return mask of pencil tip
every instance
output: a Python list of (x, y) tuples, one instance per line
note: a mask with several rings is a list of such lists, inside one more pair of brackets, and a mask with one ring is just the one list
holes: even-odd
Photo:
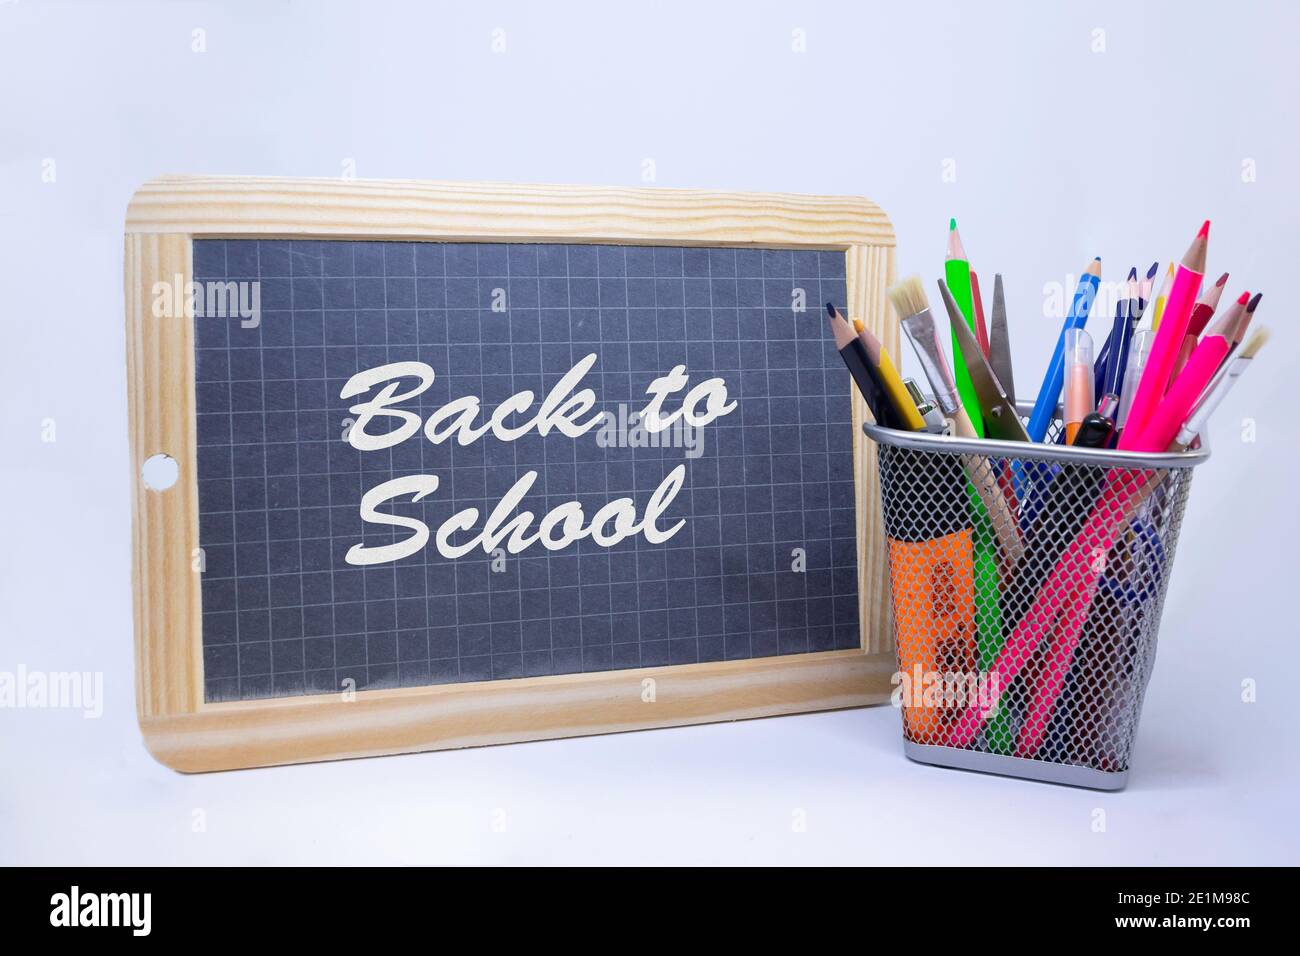
[(835, 307), (833, 303), (828, 301), (826, 304), (826, 308), (828, 315), (833, 319), (836, 315), (836, 311)]
[(1255, 311), (1262, 296), (1262, 293), (1256, 293), (1247, 306), (1247, 312), (1252, 313)]
[(1247, 291), (1241, 294), (1237, 301), (1237, 305), (1246, 305), (1249, 299), (1250, 293)]
[(956, 230), (957, 226), (956, 220), (954, 216), (954, 218), (950, 218), (950, 226), (949, 224), (950, 231)]
[(1146, 279), (1153, 279), (1155, 275), (1158, 270), (1158, 261), (1152, 263), (1152, 265), (1146, 274)]
[(1136, 279), (1137, 272), (1136, 267), (1132, 267), (1128, 276), (1128, 280), (1132, 281)]
[(1217, 287), (1223, 287), (1226, 283), (1229, 277), (1229, 273), (1225, 271), (1217, 281), (1216, 284)]
[(1206, 219), (1197, 234), (1197, 239), (1208, 239), (1208, 234), (1210, 226), (1210, 220)]

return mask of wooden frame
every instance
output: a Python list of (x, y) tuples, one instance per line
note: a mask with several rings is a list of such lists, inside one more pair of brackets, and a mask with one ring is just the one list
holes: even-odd
[[(189, 772), (521, 741), (858, 706), (886, 701), (895, 668), (890, 635), (887, 571), (879, 515), (874, 451), (860, 433), (865, 407), (855, 396), (853, 417), (859, 541), (862, 648), (772, 658), (363, 692), (224, 703), (204, 703), (199, 575), (191, 570), (191, 553), (199, 545), (193, 321), (154, 318), (150, 303), (155, 282), (191, 281), (193, 239), (235, 237), (601, 242), (677, 245), (726, 245), (845, 250), (849, 311), (865, 319), (891, 350), (897, 350), (898, 328), (884, 293), (894, 274), (894, 235), (889, 221), (873, 203), (857, 198), (559, 186), (166, 176), (143, 185), (129, 203), (125, 225), (125, 300), (133, 507), (133, 565), (137, 710), (146, 747), (166, 766)], [(162, 451), (180, 463), (179, 482), (163, 492), (147, 489), (140, 475), (144, 460)], [(655, 680), (654, 701), (642, 700), (645, 679)]]

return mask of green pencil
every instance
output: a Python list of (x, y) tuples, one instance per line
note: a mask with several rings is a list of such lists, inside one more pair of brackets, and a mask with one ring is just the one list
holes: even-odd
[[(975, 329), (970, 265), (962, 244), (955, 218), (950, 220), (945, 265), (945, 279), (955, 301), (972, 333)], [(980, 438), (984, 437), (985, 431), (977, 396), (961, 352), (958, 340), (955, 333), (952, 337), (955, 377), (960, 398)]]
[[(999, 565), (996, 540), (989, 513), (972, 493), (969, 497), (971, 506), (976, 629), (979, 669), (989, 671), (1002, 645), (1002, 626), (1000, 606)], [(969, 329), (975, 330), (970, 266), (954, 218), (950, 222), (945, 263), (945, 280)], [(986, 435), (979, 403), (955, 332), (952, 337), (955, 376), (959, 397), (979, 437)], [(1006, 732), (1006, 715), (1000, 712), (990, 725), (988, 741), (992, 750), (1005, 753), (1013, 741)]]

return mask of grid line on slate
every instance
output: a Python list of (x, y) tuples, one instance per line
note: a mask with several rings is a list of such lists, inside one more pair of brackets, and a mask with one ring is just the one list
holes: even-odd
[[(211, 701), (339, 691), (349, 679), (358, 690), (796, 653), (858, 645), (856, 552), (850, 420), (846, 378), (815, 304), (844, 298), (844, 253), (617, 246), (254, 240), (196, 240), (194, 277), (200, 282), (257, 281), (262, 295), (261, 323), (245, 328), (236, 316), (195, 319), (201, 541), (209, 560), (202, 580), (205, 693)], [(505, 447), (489, 434), (468, 446), (430, 443), (422, 433), (381, 452), (357, 452), (341, 438), (351, 402), (336, 397), (351, 374), (386, 362), (418, 359), (435, 368), (435, 384), (403, 406), (422, 418), (453, 398), (477, 393), (483, 421), (505, 397), (527, 387), (540, 400), (576, 360), (594, 350), (598, 361), (580, 385), (594, 390), (598, 411), (640, 410), (650, 381), (684, 364), (689, 384), (663, 404), (667, 414), (703, 378), (722, 377), (737, 410), (698, 430), (699, 458), (667, 445), (602, 448), (590, 432), (578, 439), (531, 433)], [(672, 540), (653, 546), (638, 535), (605, 549), (587, 538), (554, 553), (538, 545), (505, 559), (505, 573), (495, 574), (481, 549), (450, 562), (429, 546), (401, 561), (361, 568), (345, 564), (349, 547), (401, 541), (407, 532), (361, 522), (359, 498), (368, 489), (399, 474), (435, 474), (440, 488), (421, 502), (396, 502), (385, 511), (422, 518), (432, 530), (461, 508), (479, 508), (477, 527), (525, 470), (538, 475), (523, 505), (537, 520), (562, 501), (579, 500), (587, 521), (613, 497), (631, 496), (640, 515), (650, 494), (676, 464), (686, 464), (686, 481), (660, 523), (688, 522)], [(808, 569), (797, 577), (780, 558), (796, 546), (805, 548)], [(493, 289), (505, 291), (507, 312), (492, 312)], [(794, 288), (805, 289), (806, 312), (791, 309)]]

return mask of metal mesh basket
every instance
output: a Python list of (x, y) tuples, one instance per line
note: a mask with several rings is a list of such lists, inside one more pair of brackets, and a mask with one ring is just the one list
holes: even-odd
[(1124, 786), (1144, 692), (1153, 666), (1161, 611), (1194, 466), (1209, 457), (1206, 448), (1179, 454), (1120, 453), (1055, 445), (1058, 421), (1045, 444), (965, 439), (863, 426), (877, 444), (882, 510), (887, 541), (898, 668), (895, 701), (901, 706), (906, 754), (917, 761), (1104, 789)]

